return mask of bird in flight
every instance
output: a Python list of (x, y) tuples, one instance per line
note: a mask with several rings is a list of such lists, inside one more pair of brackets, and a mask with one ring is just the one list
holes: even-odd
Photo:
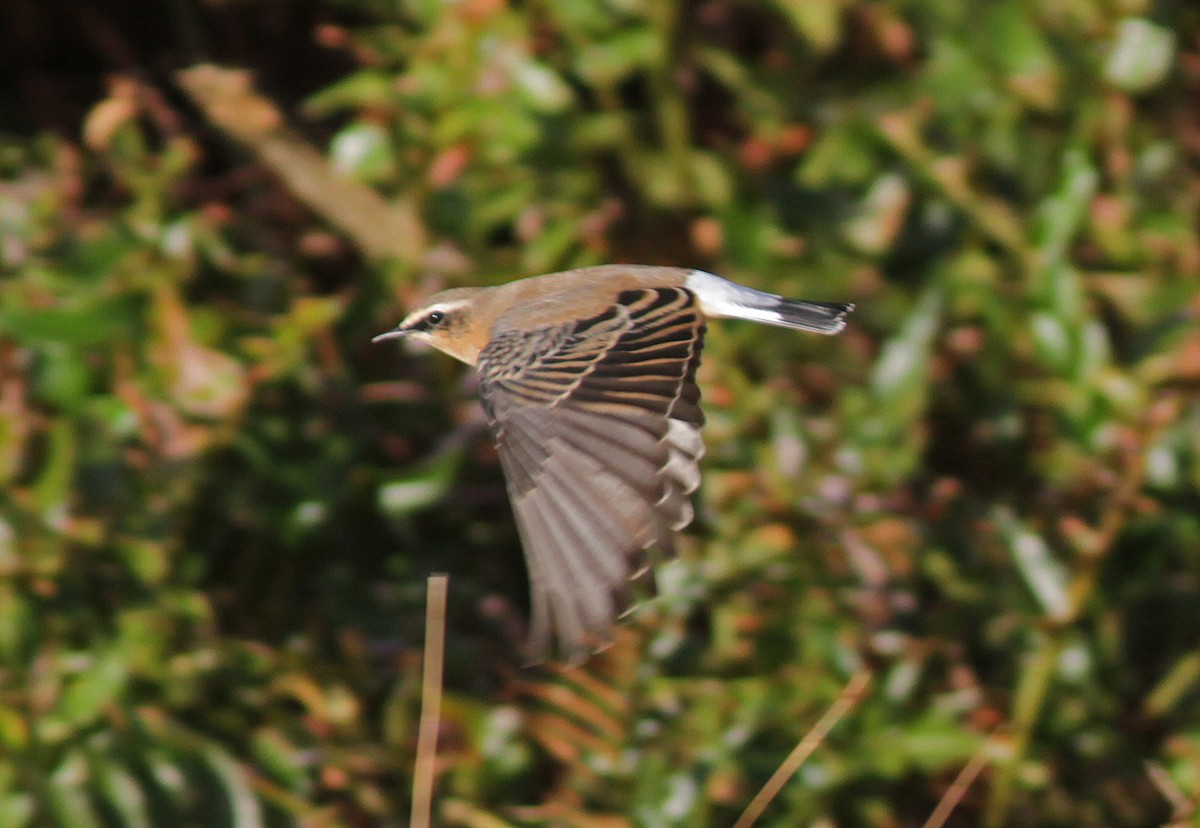
[(699, 485), (703, 416), (695, 377), (708, 318), (737, 318), (824, 334), (840, 333), (852, 304), (793, 300), (745, 287), (700, 270), (653, 266), (609, 265), (527, 278), (494, 287), (450, 289), (434, 294), (393, 329), (374, 338), (375, 342), (402, 337), (422, 341), (476, 368), (481, 398), (495, 441), (526, 557), (531, 593), (530, 659), (546, 658), (555, 639), (560, 655), (576, 662), (609, 642), (617, 616), (627, 607), (630, 582), (646, 572), (651, 547), (673, 555), (675, 534), (693, 519), (690, 496)]

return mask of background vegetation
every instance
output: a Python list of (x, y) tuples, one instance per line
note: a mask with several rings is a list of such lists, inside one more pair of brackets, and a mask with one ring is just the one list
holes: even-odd
[[(402, 825), (407, 821), (418, 708), (425, 575), (451, 572), (446, 687), (435, 815), (441, 825), (728, 826), (856, 671), (870, 670), (872, 686), (765, 812), (764, 826), (920, 826), (967, 768), (949, 825), (1144, 826), (1195, 820), (1200, 761), (1200, 9), (1186, 1), (696, 0), (327, 0), (58, 4), (8, 0), (0, 19), (0, 826)], [(525, 577), (495, 458), (464, 371), (445, 358), (368, 345), (421, 293), (613, 260), (694, 265), (788, 295), (856, 301), (851, 328), (834, 340), (739, 324), (713, 326), (703, 370), (709, 454), (684, 557), (660, 570), (661, 596), (585, 669), (518, 669)], [(184, 69), (205, 61), (256, 70), (247, 75)]]

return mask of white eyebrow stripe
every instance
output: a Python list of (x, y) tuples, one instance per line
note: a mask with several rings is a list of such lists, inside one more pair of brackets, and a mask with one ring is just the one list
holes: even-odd
[(431, 313), (439, 311), (445, 313), (451, 312), (465, 307), (469, 304), (469, 300), (459, 300), (451, 302), (442, 302), (426, 307), (422, 313), (422, 317), (426, 317)]

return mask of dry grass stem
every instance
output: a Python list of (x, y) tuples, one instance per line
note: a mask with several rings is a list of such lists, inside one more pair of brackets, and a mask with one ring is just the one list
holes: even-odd
[(861, 701), (873, 675), (869, 671), (863, 670), (853, 675), (832, 705), (796, 746), (750, 803), (734, 825), (734, 828), (750, 828), (783, 787), (841, 719)]
[(423, 668), (422, 707), (420, 716), (412, 795), (411, 825), (415, 828), (426, 828), (430, 825), (442, 691), (446, 608), (448, 576), (441, 574), (430, 576), (427, 582), (426, 630)]
[(1171, 819), (1164, 824), (1164, 828), (1181, 828), (1191, 824), (1197, 814), (1197, 801), (1195, 797), (1191, 798), (1184, 794), (1161, 763), (1148, 760), (1145, 764), (1147, 772), (1152, 782), (1163, 797), (1172, 807)]
[(990, 743), (985, 743), (964, 766), (953, 782), (949, 787), (923, 826), (923, 828), (941, 828), (952, 813), (984, 767), (988, 765)]

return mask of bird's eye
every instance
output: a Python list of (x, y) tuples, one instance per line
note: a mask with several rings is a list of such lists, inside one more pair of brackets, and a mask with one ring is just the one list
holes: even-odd
[(429, 326), (435, 326), (440, 324), (446, 319), (446, 314), (441, 311), (433, 311), (426, 316), (426, 321)]

